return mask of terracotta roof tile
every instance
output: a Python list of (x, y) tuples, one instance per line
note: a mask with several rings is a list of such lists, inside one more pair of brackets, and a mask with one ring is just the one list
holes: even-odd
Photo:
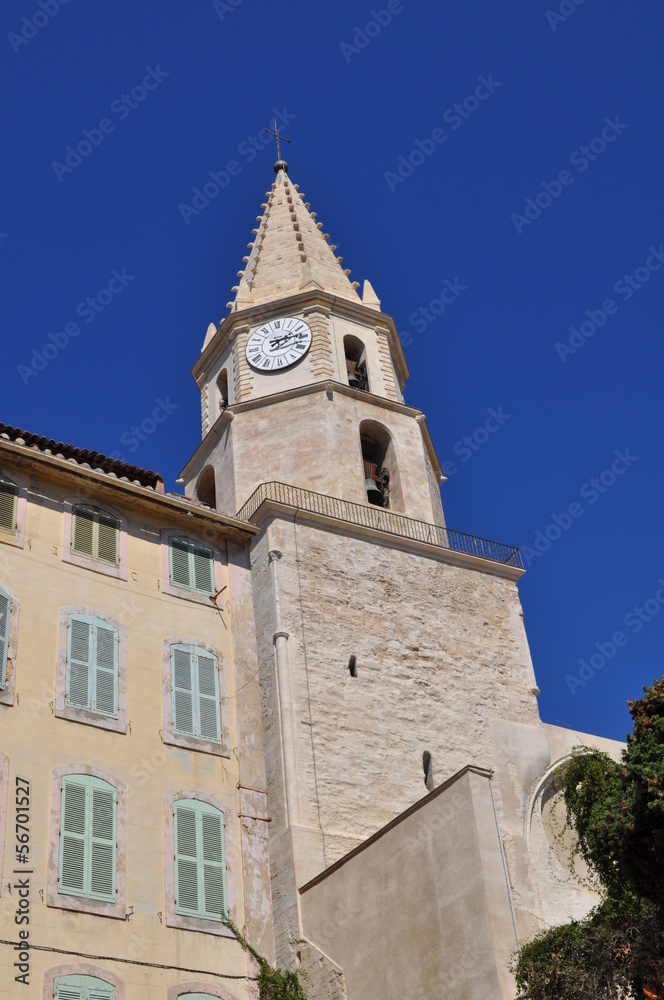
[(81, 466), (105, 473), (116, 478), (128, 481), (164, 493), (163, 479), (160, 474), (110, 458), (99, 452), (76, 448), (72, 444), (59, 442), (0, 423), (0, 441), (7, 440), (23, 445), (49, 455), (69, 461), (72, 461)]

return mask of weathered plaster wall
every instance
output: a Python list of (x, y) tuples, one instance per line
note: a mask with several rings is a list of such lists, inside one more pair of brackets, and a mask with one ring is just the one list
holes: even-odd
[[(514, 984), (506, 969), (515, 941), (499, 840), (491, 802), (488, 776), (467, 771), (442, 791), (435, 791), (430, 798), (301, 893), (302, 926), (305, 936), (343, 969), (350, 1000), (380, 996), (384, 1000), (401, 1000), (405, 997), (444, 997), (448, 1000), (513, 1000)], [(311, 1000), (322, 1000), (324, 993), (313, 992)]]

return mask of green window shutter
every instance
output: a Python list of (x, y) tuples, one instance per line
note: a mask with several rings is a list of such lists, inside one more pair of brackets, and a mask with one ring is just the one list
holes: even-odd
[(217, 663), (216, 658), (206, 650), (188, 645), (173, 645), (171, 650), (173, 725), (176, 732), (219, 743), (221, 738), (219, 693)]
[(4, 590), (0, 589), (0, 690), (5, 689), (9, 638), (9, 632), (11, 617), (11, 600), (8, 594)]
[(192, 668), (192, 653), (189, 646), (173, 646), (171, 650), (172, 677), (173, 721), (174, 728), (178, 733), (195, 736), (193, 675)]
[(85, 506), (73, 507), (72, 518), (71, 550), (76, 554), (90, 558), (94, 558), (94, 508)]
[(191, 800), (184, 800), (175, 804), (176, 882), (176, 912), (208, 919), (221, 920), (227, 913), (226, 902), (224, 827), (224, 817), (220, 811), (204, 803)]
[(92, 786), (90, 790), (92, 823), (90, 857), (90, 894), (97, 898), (113, 899), (115, 895), (115, 790), (108, 786), (104, 787)]
[(189, 564), (189, 543), (186, 539), (171, 538), (169, 546), (171, 583), (176, 586), (188, 589), (192, 589), (192, 583)]
[(117, 566), (119, 562), (119, 540), (120, 524), (114, 516), (96, 507), (89, 505), (78, 505), (73, 508), (72, 519), (71, 551), (76, 554), (112, 565)]
[(223, 814), (219, 812), (203, 811), (201, 815), (204, 895), (204, 907), (206, 916), (219, 919), (226, 913), (225, 894), (225, 864)]
[(116, 838), (116, 790), (106, 782), (90, 776), (76, 775), (63, 777), (60, 826), (60, 859), (59, 892), (89, 898), (115, 901)]
[(68, 624), (68, 644), (66, 690), (67, 704), (112, 717), (117, 717), (118, 665), (119, 661), (119, 638), (117, 630), (100, 619), (84, 615), (71, 615)]
[(99, 621), (92, 626), (95, 636), (95, 691), (92, 709), (102, 714), (117, 717), (118, 658), (119, 650), (119, 639), (117, 630), (103, 622)]
[(117, 566), (119, 562), (119, 525), (117, 519), (101, 510), (98, 513), (98, 534), (97, 557), (99, 560)]
[(84, 976), (69, 976), (56, 979), (54, 984), (55, 990), (54, 997), (58, 1000), (84, 1000)]
[(220, 709), (218, 683), (217, 661), (212, 655), (203, 650), (194, 650), (197, 667), (199, 719), (199, 734), (202, 738), (215, 742), (220, 742)]
[(178, 912), (193, 915), (200, 915), (198, 884), (198, 868), (196, 827), (197, 811), (180, 803), (175, 809), (176, 891), (176, 908)]
[(92, 665), (91, 661), (93, 641), (91, 620), (85, 616), (72, 616), (68, 620), (68, 646), (66, 684), (66, 693), (67, 703), (72, 706), (87, 709), (92, 708)]
[(115, 989), (109, 984), (97, 978), (80, 975), (58, 977), (54, 983), (54, 992), (55, 1000), (115, 1000)]
[(212, 551), (201, 546), (194, 546), (192, 554), (193, 558), (194, 580), (194, 587), (196, 591), (207, 594), (214, 594), (214, 588), (213, 555)]
[(172, 585), (203, 594), (212, 595), (214, 591), (214, 556), (212, 550), (190, 539), (180, 538), (171, 538), (169, 542), (170, 579)]
[(18, 485), (5, 477), (0, 476), (0, 531), (12, 533), (16, 530), (17, 504), (19, 490)]
[(87, 788), (85, 776), (75, 778), (69, 776), (63, 780), (60, 825), (60, 868), (59, 891), (69, 894), (85, 895), (85, 873), (86, 792)]

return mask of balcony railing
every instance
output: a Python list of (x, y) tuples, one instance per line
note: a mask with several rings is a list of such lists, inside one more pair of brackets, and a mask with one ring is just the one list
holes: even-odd
[(448, 528), (416, 520), (379, 507), (359, 504), (277, 482), (267, 482), (258, 487), (239, 511), (236, 517), (248, 521), (264, 501), (268, 500), (377, 530), (522, 569), (523, 561), (518, 548), (471, 535)]

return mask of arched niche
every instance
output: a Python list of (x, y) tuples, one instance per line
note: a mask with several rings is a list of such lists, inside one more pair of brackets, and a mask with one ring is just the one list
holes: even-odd
[(196, 499), (210, 507), (216, 510), (216, 496), (215, 473), (213, 467), (209, 465), (203, 469), (198, 478), (196, 484), (195, 493)]
[(217, 378), (216, 384), (217, 390), (217, 399), (218, 413), (221, 414), (227, 407), (229, 403), (228, 373), (226, 369), (222, 369)]

